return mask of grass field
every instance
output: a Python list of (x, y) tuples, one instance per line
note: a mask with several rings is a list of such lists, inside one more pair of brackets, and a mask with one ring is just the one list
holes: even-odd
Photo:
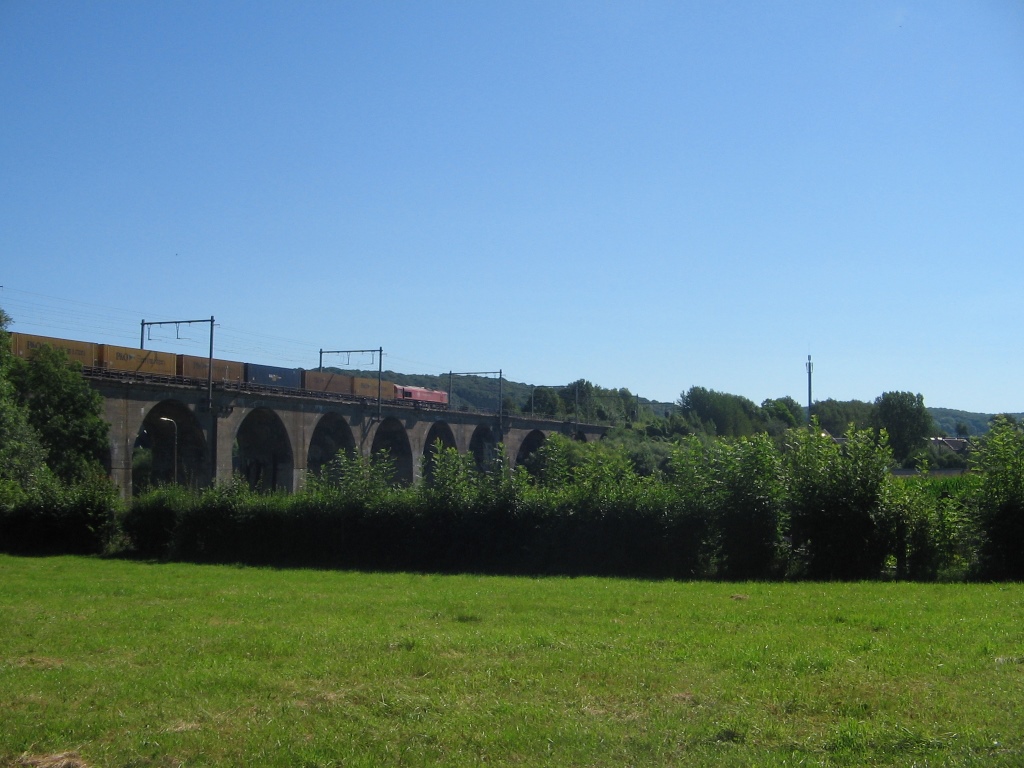
[(0, 765), (35, 764), (68, 752), (71, 766), (294, 766), (497, 765), (558, 766), (764, 765), (1024, 766), (1024, 585), (674, 583), (594, 579), (541, 579), (245, 569), (66, 557), (33, 559), (0, 556)]

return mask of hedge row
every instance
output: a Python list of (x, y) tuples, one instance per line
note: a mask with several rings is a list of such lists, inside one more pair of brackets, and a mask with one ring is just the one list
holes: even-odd
[(488, 471), (480, 472), (470, 458), (438, 447), (420, 485), (405, 489), (391, 483), (388, 461), (339, 456), (301, 492), (290, 496), (259, 493), (238, 482), (201, 491), (168, 486), (149, 492), (118, 512), (110, 486), (98, 484), (37, 489), (0, 488), (0, 547), (12, 551), (96, 552), (121, 548), (147, 558), (378, 570), (626, 576), (647, 578), (810, 579), (932, 578), (954, 574), (997, 579), (1024, 579), (1024, 432), (1013, 423), (997, 424), (975, 457), (976, 472), (951, 480), (894, 477), (890, 450), (868, 433), (851, 432), (838, 442), (806, 430), (793, 430), (781, 447), (764, 435), (732, 442), (691, 439), (676, 445), (664, 472), (654, 477), (637, 474), (624, 452), (602, 445), (582, 445), (550, 438), (529, 465), (512, 471), (500, 455)]

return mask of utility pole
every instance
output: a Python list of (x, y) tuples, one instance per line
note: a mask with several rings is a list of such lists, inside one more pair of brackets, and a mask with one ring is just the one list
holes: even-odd
[(807, 358), (806, 368), (808, 380), (808, 397), (807, 401), (808, 405), (808, 426), (812, 424), (811, 417), (812, 395), (812, 380), (813, 364), (811, 360), (811, 355), (809, 354)]
[(497, 412), (500, 428), (502, 423), (501, 419), (502, 415), (503, 383), (503, 374), (501, 368), (497, 371), (449, 372), (449, 383), (448, 387), (449, 403), (449, 410), (451, 406), (453, 391), (453, 378), (455, 375), (466, 376), (485, 376), (498, 375), (498, 395)]
[(193, 320), (159, 321), (159, 322), (141, 320), (140, 349), (144, 349), (147, 329), (154, 326), (175, 325), (177, 334), (179, 326), (183, 324), (190, 325), (196, 323), (209, 323), (210, 329), (207, 386), (207, 407), (212, 413), (213, 407), (212, 391), (213, 387), (213, 370), (214, 336), (215, 319), (213, 315), (209, 319)]
[(376, 355), (378, 360), (378, 372), (377, 381), (378, 385), (377, 402), (377, 422), (382, 421), (382, 368), (383, 350), (382, 346), (375, 349), (345, 350), (325, 350), (321, 348), (319, 351), (319, 358), (318, 371), (323, 371), (323, 358), (324, 354), (367, 354)]

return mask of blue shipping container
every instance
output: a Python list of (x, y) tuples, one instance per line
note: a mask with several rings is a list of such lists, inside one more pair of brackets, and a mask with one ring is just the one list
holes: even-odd
[(279, 367), (246, 363), (246, 382), (259, 385), (299, 389), (301, 382), (301, 369), (291, 369)]

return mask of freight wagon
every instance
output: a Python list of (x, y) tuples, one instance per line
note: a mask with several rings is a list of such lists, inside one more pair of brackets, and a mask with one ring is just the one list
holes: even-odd
[(307, 370), (303, 372), (303, 388), (307, 391), (349, 395), (353, 395), (353, 376), (331, 372)]
[[(176, 371), (177, 375), (184, 378), (208, 381), (210, 377), (210, 358), (206, 357), (178, 354)], [(223, 360), (212, 359), (213, 371), (212, 380), (216, 383), (241, 383), (245, 381), (245, 367), (243, 363)]]
[(250, 363), (245, 363), (245, 383), (287, 389), (301, 389), (301, 369), (294, 369)]
[(93, 343), (51, 338), (20, 333), (11, 333), (12, 351), (16, 357), (27, 358), (38, 348), (47, 345), (66, 353), (69, 360), (80, 363), (84, 367), (95, 367), (99, 366), (97, 345)]
[[(340, 373), (287, 368), (217, 359), (213, 359), (213, 382), (238, 387), (246, 385), (341, 395), (367, 400), (380, 398), (386, 401), (420, 404), (432, 407), (443, 407), (448, 405), (448, 392), (412, 386), (403, 386), (373, 378), (355, 377)], [(179, 378), (187, 381), (204, 382), (209, 381), (211, 360), (207, 357), (165, 353), (157, 351), (15, 333), (11, 333), (11, 348), (14, 355), (23, 358), (30, 357), (34, 350), (46, 345), (64, 351), (70, 360), (78, 362), (85, 368), (116, 372)]]
[(177, 365), (176, 355), (149, 350), (117, 346), (113, 345), (98, 344), (98, 367), (105, 370), (120, 371), (172, 377), (176, 375)]

